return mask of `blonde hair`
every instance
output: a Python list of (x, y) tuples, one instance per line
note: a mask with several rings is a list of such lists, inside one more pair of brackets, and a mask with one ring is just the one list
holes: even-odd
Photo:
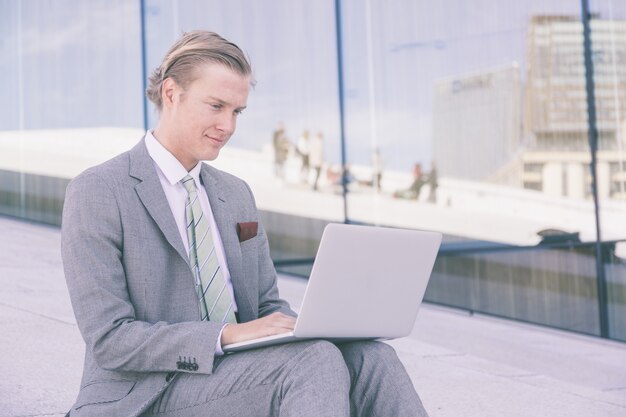
[[(172, 78), (181, 88), (186, 89), (189, 84), (195, 80), (197, 68), (208, 63), (220, 64), (245, 77), (252, 77), (252, 68), (243, 51), (236, 45), (213, 32), (201, 30), (196, 30), (184, 34), (180, 39), (173, 44), (166, 54), (160, 66), (154, 70), (149, 78), (149, 85), (146, 91), (147, 98), (154, 103), (160, 113), (162, 109), (162, 84), (165, 79)], [(255, 81), (251, 80), (252, 86)]]

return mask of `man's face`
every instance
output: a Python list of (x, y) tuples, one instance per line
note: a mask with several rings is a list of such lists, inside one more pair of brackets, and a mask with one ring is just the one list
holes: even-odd
[(167, 147), (188, 170), (194, 167), (199, 161), (216, 159), (221, 149), (228, 141), (235, 131), (238, 116), (246, 108), (250, 82), (249, 77), (242, 76), (224, 66), (217, 64), (207, 64), (197, 69), (196, 79), (188, 85), (186, 90), (174, 85), (168, 118), (169, 130), (172, 134)]

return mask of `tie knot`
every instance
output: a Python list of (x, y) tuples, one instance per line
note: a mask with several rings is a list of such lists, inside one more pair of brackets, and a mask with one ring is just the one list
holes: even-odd
[(181, 182), (189, 194), (196, 193), (196, 188), (194, 180), (192, 176), (190, 175), (186, 175)]

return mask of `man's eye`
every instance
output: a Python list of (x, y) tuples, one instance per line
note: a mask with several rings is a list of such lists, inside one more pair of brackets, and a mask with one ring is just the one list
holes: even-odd
[(242, 114), (243, 113), (243, 109), (238, 109), (234, 111), (235, 115), (237, 115), (237, 116)]
[(210, 104), (211, 107), (216, 110), (220, 110), (222, 109), (222, 105), (220, 104)]

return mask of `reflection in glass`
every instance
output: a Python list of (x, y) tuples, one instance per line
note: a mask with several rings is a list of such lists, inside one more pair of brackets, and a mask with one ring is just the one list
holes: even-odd
[(562, 248), (514, 249), (495, 248), (466, 253), (446, 254), (445, 249), (437, 262), (426, 295), (426, 300), (433, 302), (530, 322), (596, 335), (600, 334), (596, 286), (595, 249), (593, 244)]
[[(449, 0), (436, 7), (420, 2), (345, 2), (346, 51), (347, 142), (348, 158), (353, 175), (348, 200), (348, 220), (389, 226), (440, 230), (446, 234), (443, 254), (457, 242), (463, 242), (464, 253), (443, 256), (430, 288), (431, 300), (510, 317), (599, 334), (594, 246), (514, 253), (499, 251), (473, 254), (477, 247), (501, 244), (529, 248), (553, 240), (566, 240), (576, 235), (575, 245), (596, 240), (595, 209), (591, 196), (591, 179), (580, 1), (490, 1), (488, 5)], [(626, 65), (618, 65), (626, 49), (623, 22), (615, 22), (616, 11), (603, 1), (594, 6), (592, 33), (600, 140), (598, 188), (604, 207), (602, 221), (611, 239), (626, 238), (624, 207), (615, 205), (620, 181), (619, 124), (613, 119), (626, 98)]]
[[(350, 221), (389, 226), (437, 230), (446, 233), (444, 249), (429, 291), (430, 300), (475, 310), (597, 334), (597, 306), (593, 250), (587, 244), (596, 238), (591, 176), (579, 0), (484, 1), (480, 6), (463, 0), (415, 1), (341, 0), (346, 119), (347, 164), (341, 165), (334, 1), (276, 0), (261, 2), (209, 0), (145, 0), (147, 70), (152, 70), (182, 30), (211, 29), (240, 44), (251, 57), (257, 83), (233, 138), (214, 165), (245, 179), (252, 187), (270, 240), (274, 259), (295, 261), (280, 264), (284, 271), (307, 275), (311, 265), (299, 261), (314, 256), (324, 226), (331, 221)], [(0, 213), (59, 224), (65, 184), (79, 172), (129, 148), (139, 140), (143, 132), (140, 2), (118, 0), (31, 2), (0, 0), (0, 92)], [(603, 263), (606, 272), (610, 336), (626, 340), (624, 270), (626, 223), (626, 2), (614, 0), (591, 0), (591, 25), (599, 133), (598, 176)], [(342, 176), (348, 180), (347, 219), (343, 215)], [(505, 245), (509, 251), (476, 251), (492, 246)], [(150, 108), (148, 126), (155, 126), (158, 115)], [(546, 247), (566, 240), (572, 247)]]
[(604, 251), (605, 258), (604, 262), (606, 278), (607, 282), (609, 335), (610, 338), (626, 341), (626, 241), (606, 244), (607, 250)]
[(59, 224), (65, 188), (68, 181), (87, 167), (103, 161), (131, 147), (141, 136), (142, 106), (138, 3), (120, 0), (83, 2), (72, 0), (50, 2), (16, 2), (4, 1), (0, 3), (0, 30), (2, 34), (0, 45), (0, 73), (4, 74), (0, 79), (0, 110), (4, 116), (0, 120), (0, 213), (51, 223)]

